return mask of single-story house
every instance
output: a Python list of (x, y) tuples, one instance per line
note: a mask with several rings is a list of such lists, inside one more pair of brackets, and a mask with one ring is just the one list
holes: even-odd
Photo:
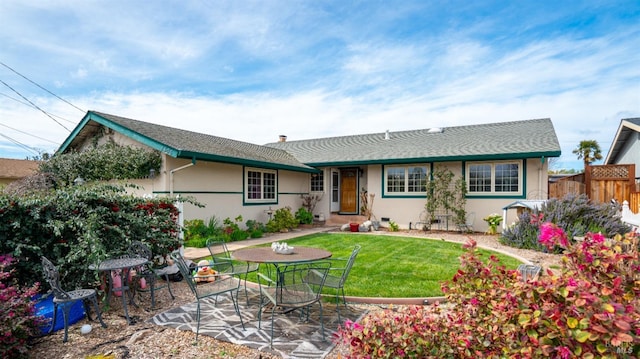
[(241, 214), (245, 220), (252, 219), (266, 224), (273, 210), (287, 206), (294, 212), (301, 207), (304, 195), (317, 194), (320, 199), (313, 213), (318, 216), (350, 218), (360, 212), (362, 191), (374, 196), (373, 215), (385, 225), (385, 221), (394, 221), (403, 229), (418, 221), (426, 203), (425, 183), (436, 166), (444, 166), (467, 181), (467, 212), (475, 212), (475, 230), (486, 230), (487, 226), (482, 220), (487, 215), (498, 212), (506, 205), (520, 199), (547, 199), (548, 158), (561, 156), (560, 146), (551, 120), (547, 118), (508, 122), (375, 133), (292, 141), (283, 136), (273, 143), (258, 145), (154, 124), (90, 110), (61, 146), (57, 154), (111, 141), (123, 145), (138, 146), (159, 150), (163, 159), (160, 173), (144, 185), (146, 192), (158, 195), (188, 195), (196, 198), (205, 208), (189, 205), (184, 208), (184, 219), (233, 218)]
[(605, 165), (618, 164), (635, 164), (635, 178), (640, 180), (640, 118), (630, 118), (626, 119), (622, 119), (611, 145), (604, 162)]
[(34, 160), (26, 160), (16, 159), (0, 158), (0, 188), (12, 182), (16, 181), (34, 174), (38, 171), (39, 162)]

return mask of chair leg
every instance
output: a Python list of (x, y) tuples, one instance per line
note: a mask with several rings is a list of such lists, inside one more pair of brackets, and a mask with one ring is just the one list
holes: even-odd
[(64, 328), (64, 333), (63, 342), (67, 342), (68, 338), (68, 323), (70, 315), (71, 307), (72, 302), (67, 302), (62, 305), (63, 310)]
[(319, 301), (318, 302), (320, 308), (319, 315), (320, 313), (320, 318), (322, 337), (323, 341), (326, 341), (324, 329), (323, 312), (323, 308), (322, 303), (323, 302)]
[(242, 316), (239, 309), (239, 294), (237, 290), (236, 293), (236, 297), (234, 301), (234, 297), (232, 292), (231, 291), (230, 295), (234, 305), (235, 310), (240, 319), (243, 330), (245, 329), (245, 328)]
[(199, 333), (200, 319), (200, 301), (198, 298), (197, 303), (197, 311), (196, 316), (197, 324), (196, 337), (196, 341), (197, 343)]
[(57, 314), (58, 304), (56, 303), (54, 303), (53, 310), (52, 321), (51, 326), (48, 331), (47, 334), (51, 334), (52, 333), (56, 323), (57, 319)]
[(165, 280), (167, 284), (167, 288), (172, 299), (173, 301), (175, 298), (175, 297), (172, 292), (171, 285), (170, 286), (171, 281), (169, 280), (168, 275), (165, 275), (164, 281)]
[(101, 311), (99, 307), (99, 304), (97, 300), (97, 296), (93, 296), (92, 295), (91, 300), (95, 308), (97, 317), (103, 328), (106, 328), (107, 326), (104, 322), (102, 318)]

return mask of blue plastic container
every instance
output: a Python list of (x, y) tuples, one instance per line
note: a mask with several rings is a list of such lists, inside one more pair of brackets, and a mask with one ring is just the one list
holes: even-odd
[[(37, 315), (43, 316), (48, 319), (48, 323), (40, 327), (41, 335), (47, 334), (53, 318), (53, 295), (50, 295), (43, 299), (37, 296), (33, 299), (37, 301), (35, 306)], [(84, 306), (82, 301), (77, 301), (71, 307), (69, 319), (69, 326), (83, 319), (85, 315)], [(64, 315), (61, 306), (58, 306), (56, 320), (56, 324), (53, 330), (57, 331), (64, 328)]]

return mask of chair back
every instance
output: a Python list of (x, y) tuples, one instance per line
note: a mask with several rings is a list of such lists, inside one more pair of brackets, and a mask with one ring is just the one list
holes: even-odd
[(134, 241), (129, 245), (128, 250), (128, 254), (132, 257), (137, 257), (144, 258), (148, 260), (152, 260), (152, 256), (153, 256), (151, 249), (146, 245), (140, 241)]
[[(330, 268), (331, 263), (327, 261), (319, 261), (321, 262), (301, 263), (290, 264), (278, 268), (277, 274), (278, 276), (276, 294), (276, 299), (277, 305), (295, 307), (310, 304), (320, 300), (322, 288)], [(312, 272), (320, 281), (315, 281), (311, 285), (307, 280)]]
[(59, 272), (55, 265), (49, 260), (43, 256), (41, 258), (43, 269), (44, 275), (46, 280), (51, 287), (55, 298), (61, 300), (70, 300), (71, 296), (65, 291), (61, 288), (59, 276)]
[(351, 254), (346, 263), (345, 268), (340, 279), (339, 285), (342, 287), (346, 281), (351, 270), (353, 266), (357, 256), (361, 248), (361, 245), (357, 244), (356, 244), (353, 249)]
[(473, 226), (475, 219), (475, 212), (468, 212), (466, 218), (466, 223), (465, 223), (468, 227), (473, 228)]
[(186, 281), (189, 287), (196, 297), (198, 294), (196, 286), (196, 282), (195, 282), (191, 273), (190, 269), (185, 260), (179, 252), (176, 251), (170, 254), (170, 256), (174, 261), (178, 268), (182, 276), (184, 281)]
[(209, 238), (206, 245), (212, 257), (212, 261), (215, 265), (217, 270), (224, 272), (232, 272), (234, 271), (230, 253), (226, 245), (226, 242), (219, 240), (215, 238)]

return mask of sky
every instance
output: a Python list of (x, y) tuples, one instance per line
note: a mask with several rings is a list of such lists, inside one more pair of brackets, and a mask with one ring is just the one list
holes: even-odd
[(545, 118), (552, 119), (563, 155), (552, 161), (552, 169), (582, 169), (582, 162), (572, 152), (582, 140), (597, 140), (605, 157), (622, 119), (640, 116), (640, 0), (570, 1), (412, 1), (331, 1), (259, 0), (184, 1), (2, 0), (0, 8), (0, 157), (22, 159), (56, 151), (90, 109), (130, 118), (258, 144), (276, 142), (281, 134), (293, 140)]

